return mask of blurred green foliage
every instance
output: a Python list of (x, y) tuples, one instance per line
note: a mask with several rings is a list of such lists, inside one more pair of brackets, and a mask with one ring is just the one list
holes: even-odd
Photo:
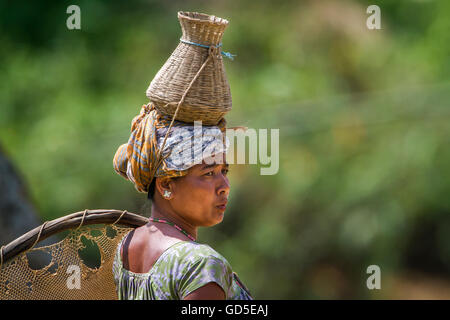
[[(224, 50), (238, 55), (233, 62), (225, 61), (233, 98), (233, 109), (227, 117), (229, 125), (280, 129), (280, 171), (274, 176), (261, 176), (258, 165), (233, 165), (229, 173), (231, 185), (230, 205), (223, 223), (215, 227), (200, 230), (200, 241), (208, 243), (225, 256), (255, 297), (265, 299), (368, 298), (408, 297), (409, 285), (426, 295), (426, 279), (437, 279), (444, 296), (450, 291), (450, 154), (449, 150), (450, 54), (450, 1), (444, 1), (165, 1), (85, 1), (0, 2), (0, 142), (24, 176), (42, 220), (52, 219), (87, 208), (123, 209), (143, 213), (146, 197), (113, 171), (112, 162), (117, 147), (128, 140), (131, 120), (147, 100), (145, 93), (147, 86), (178, 43), (181, 31), (175, 14), (178, 10), (203, 12), (226, 18), (230, 21), (223, 40)], [(382, 273), (382, 290), (369, 291), (366, 286), (366, 267), (372, 264), (380, 265)], [(382, 30), (368, 30), (366, 7), (376, 3), (381, 7)], [(81, 30), (68, 31), (66, 9), (72, 3), (81, 7)]]

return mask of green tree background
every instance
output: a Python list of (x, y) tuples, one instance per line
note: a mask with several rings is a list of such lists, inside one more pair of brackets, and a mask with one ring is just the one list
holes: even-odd
[[(260, 176), (260, 165), (232, 165), (229, 175), (231, 184), (230, 205), (222, 225), (200, 230), (200, 238), (225, 256), (255, 297), (263, 299), (450, 298), (450, 147), (449, 143), (450, 59), (450, 1), (438, 1), (249, 1), (85, 1), (0, 2), (0, 143), (24, 176), (42, 220), (49, 220), (86, 208), (123, 209), (144, 214), (145, 195), (137, 193), (132, 184), (114, 173), (112, 160), (117, 147), (128, 140), (131, 120), (147, 101), (145, 89), (178, 43), (181, 33), (176, 11), (198, 11), (227, 18), (230, 22), (223, 39), (224, 50), (237, 54), (236, 60), (225, 63), (233, 97), (233, 110), (226, 116), (230, 126), (243, 125), (252, 128), (280, 128), (280, 168), (276, 175)], [(381, 267), (382, 290), (367, 290), (367, 267), (373, 263)], [(66, 7), (75, 3), (81, 7), (81, 30), (68, 30)], [(381, 7), (381, 30), (368, 30), (366, 9), (372, 3)]]

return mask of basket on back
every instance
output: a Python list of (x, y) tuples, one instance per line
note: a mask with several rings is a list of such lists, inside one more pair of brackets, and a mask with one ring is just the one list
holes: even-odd
[[(200, 119), (203, 125), (216, 125), (232, 107), (230, 88), (226, 75), (222, 57), (219, 50), (224, 31), (228, 24), (227, 20), (213, 16), (194, 12), (178, 12), (178, 17), (182, 30), (182, 39), (172, 54), (155, 76), (147, 90), (146, 95), (154, 104), (157, 110), (162, 114), (173, 116), (182, 97), (186, 93), (184, 100), (180, 106), (176, 116), (177, 120), (190, 123)], [(219, 47), (213, 54), (213, 60), (211, 58), (188, 90), (189, 85), (211, 53), (208, 47)]]
[[(100, 299), (113, 300), (117, 299), (116, 288), (112, 267), (118, 244), (125, 234), (137, 227), (144, 225), (148, 220), (141, 216), (125, 211), (100, 209), (74, 213), (45, 223), (4, 246), (0, 246), (0, 300), (96, 300)], [(53, 235), (58, 235), (67, 230), (71, 231), (62, 240), (46, 246), (34, 247), (41, 241)]]

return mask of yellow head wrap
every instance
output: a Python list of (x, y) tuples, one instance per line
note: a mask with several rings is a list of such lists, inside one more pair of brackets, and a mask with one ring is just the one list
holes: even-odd
[[(151, 182), (154, 177), (179, 177), (187, 174), (187, 170), (174, 170), (167, 158), (170, 154), (172, 149), (176, 146), (177, 140), (170, 145), (165, 144), (159, 164), (157, 162), (157, 157), (162, 138), (160, 132), (166, 132), (170, 124), (171, 119), (160, 114), (155, 108), (151, 102), (141, 108), (140, 114), (132, 120), (131, 131), (131, 135), (127, 144), (121, 145), (116, 152), (113, 161), (115, 171), (126, 179), (131, 181), (139, 192), (148, 192)], [(192, 127), (192, 124), (182, 122), (175, 120), (173, 125), (171, 131), (178, 127)], [(218, 125), (213, 127), (219, 129), (225, 137), (226, 122), (223, 117)]]

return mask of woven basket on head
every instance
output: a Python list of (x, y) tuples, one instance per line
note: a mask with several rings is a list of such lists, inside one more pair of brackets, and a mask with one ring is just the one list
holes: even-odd
[[(151, 82), (146, 93), (147, 97), (152, 101), (159, 112), (173, 117), (180, 101), (182, 101), (175, 119), (190, 123), (200, 119), (204, 125), (216, 125), (232, 107), (232, 102), (229, 84), (226, 75), (222, 57), (220, 53), (220, 48), (212, 53), (210, 49), (196, 45), (180, 42), (172, 54)], [(228, 24), (227, 20), (213, 16), (194, 12), (178, 12), (178, 17), (182, 30), (182, 40), (192, 42), (206, 46), (218, 46), (221, 42), (224, 31)], [(204, 65), (210, 54), (214, 56)], [(203, 66), (204, 67), (198, 75), (198, 73)], [(197, 79), (191, 82), (197, 75)]]

